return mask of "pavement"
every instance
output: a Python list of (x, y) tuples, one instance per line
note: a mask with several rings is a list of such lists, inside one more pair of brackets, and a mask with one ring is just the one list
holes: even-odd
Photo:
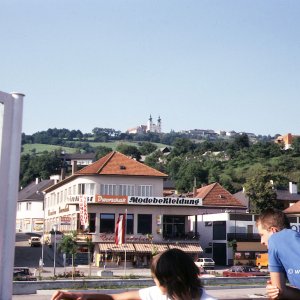
[[(243, 300), (257, 300), (268, 299), (265, 295), (265, 288), (235, 288), (227, 289), (221, 288), (217, 289), (216, 287), (212, 289), (207, 289), (207, 293), (212, 296), (219, 300), (236, 300), (234, 299)], [(42, 300), (47, 300), (51, 299), (52, 294), (53, 295), (54, 291), (50, 290), (40, 291), (36, 294), (28, 295), (14, 295), (11, 300), (33, 300), (37, 299)], [(100, 293), (112, 294), (124, 291), (124, 290), (105, 291), (102, 292), (98, 290), (97, 292)]]

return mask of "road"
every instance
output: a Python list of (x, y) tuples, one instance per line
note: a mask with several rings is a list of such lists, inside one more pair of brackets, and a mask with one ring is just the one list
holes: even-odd
[[(53, 266), (53, 248), (49, 248), (48, 246), (40, 247), (30, 247), (28, 243), (28, 239), (30, 236), (24, 233), (17, 233), (16, 236), (15, 251), (15, 255), (14, 266), (19, 267), (25, 267), (36, 268), (39, 264), (39, 260), (42, 256), (42, 252), (43, 250), (44, 262), (44, 266), (49, 267)], [(62, 268), (62, 260), (61, 255), (57, 254), (56, 259), (56, 265)]]

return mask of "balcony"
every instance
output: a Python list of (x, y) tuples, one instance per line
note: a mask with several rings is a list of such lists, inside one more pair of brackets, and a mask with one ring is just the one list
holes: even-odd
[(260, 240), (260, 235), (257, 233), (228, 233), (227, 236), (227, 240), (230, 241), (235, 240), (239, 242), (259, 242)]

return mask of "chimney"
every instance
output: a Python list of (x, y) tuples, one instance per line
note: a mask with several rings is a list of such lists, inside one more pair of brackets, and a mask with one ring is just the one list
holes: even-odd
[(71, 162), (72, 168), (72, 176), (77, 170), (77, 161), (76, 160), (72, 160)]
[(59, 182), (60, 176), (58, 175), (51, 175), (50, 178), (50, 180), (54, 180), (54, 184), (57, 184)]
[(36, 186), (39, 182), (39, 178), (36, 178), (35, 182), (36, 184)]
[(298, 192), (297, 188), (297, 184), (294, 182), (289, 182), (289, 193), (292, 194), (297, 194)]

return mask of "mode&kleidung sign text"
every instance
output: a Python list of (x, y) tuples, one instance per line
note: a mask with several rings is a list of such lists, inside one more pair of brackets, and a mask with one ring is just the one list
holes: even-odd
[(96, 202), (100, 204), (119, 204), (136, 205), (147, 205), (178, 206), (202, 206), (202, 198), (186, 198), (164, 197), (150, 197), (128, 196), (116, 196), (100, 195), (96, 195)]

